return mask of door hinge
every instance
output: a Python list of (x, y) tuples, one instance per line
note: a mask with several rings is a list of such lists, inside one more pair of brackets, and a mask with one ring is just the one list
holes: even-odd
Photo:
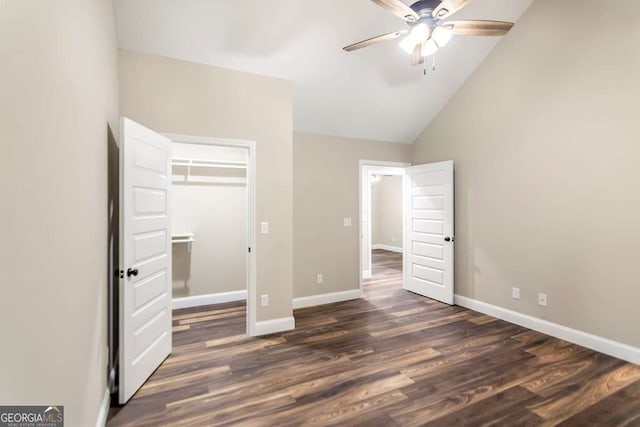
[(248, 247), (248, 252), (251, 253), (251, 247)]

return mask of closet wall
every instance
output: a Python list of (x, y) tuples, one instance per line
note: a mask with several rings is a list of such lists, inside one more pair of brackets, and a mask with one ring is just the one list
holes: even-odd
[[(172, 234), (194, 233), (195, 243), (173, 243), (173, 297), (176, 298), (242, 290), (246, 290), (246, 268), (247, 246), (246, 226), (247, 202), (246, 169), (209, 167), (191, 167), (190, 174), (187, 167), (174, 165), (171, 200), (172, 218)], [(247, 149), (178, 143), (172, 145), (172, 159), (247, 162)]]
[(287, 321), (292, 315), (293, 263), (292, 130), (292, 83), (288, 81), (188, 62), (122, 50), (119, 57), (120, 114), (159, 132), (255, 141), (256, 147), (255, 161), (256, 187), (256, 223), (269, 222), (270, 234), (258, 234), (252, 248), (256, 255), (256, 298), (266, 293), (270, 296), (268, 306), (261, 306), (257, 298), (253, 302), (256, 308), (258, 321), (281, 319)]

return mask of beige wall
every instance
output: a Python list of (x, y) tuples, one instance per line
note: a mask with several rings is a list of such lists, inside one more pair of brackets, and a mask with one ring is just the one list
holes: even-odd
[(371, 213), (372, 245), (384, 245), (399, 248), (403, 248), (403, 237), (402, 233), (403, 219), (403, 176), (383, 176), (377, 181), (373, 182), (372, 187)]
[(66, 426), (95, 426), (106, 387), (107, 229), (107, 170), (108, 124), (117, 136), (117, 54), (112, 3), (106, 0), (81, 0), (39, 1), (3, 0), (0, 6), (0, 133), (2, 152), (0, 156), (0, 236), (0, 335), (2, 342), (0, 354), (0, 404), (65, 405)]
[[(359, 160), (409, 161), (411, 146), (406, 144), (377, 142), (301, 133), (294, 133), (294, 298), (359, 288), (359, 230), (358, 226), (359, 206)], [(352, 227), (343, 227), (343, 220), (346, 216), (352, 218)], [(324, 275), (324, 284), (316, 284), (316, 276), (319, 272)]]
[[(194, 233), (196, 241), (190, 245), (184, 244), (172, 244), (173, 298), (246, 290), (247, 244), (247, 202), (246, 169), (208, 168), (191, 168), (191, 175), (186, 166), (173, 166), (173, 182), (171, 193), (172, 233)], [(247, 150), (243, 148), (174, 143), (172, 149), (172, 158), (247, 162)]]
[[(514, 28), (414, 144), (414, 163), (454, 159), (456, 178), (456, 293), (632, 345), (640, 346), (639, 322), (640, 220), (638, 117), (640, 109), (640, 48), (640, 1), (622, 0), (607, 3), (605, 10), (598, 2), (536, 0)], [(548, 307), (537, 306), (537, 292), (548, 293)], [(521, 287), (522, 300), (511, 299), (511, 286)], [(590, 30), (585, 30), (585, 23), (598, 23)]]
[(258, 234), (254, 248), (257, 259), (257, 295), (270, 294), (270, 307), (262, 307), (256, 302), (258, 321), (291, 316), (292, 310), (292, 84), (288, 81), (128, 51), (120, 51), (120, 113), (159, 132), (256, 141), (257, 205), (257, 222), (270, 222), (270, 235)]

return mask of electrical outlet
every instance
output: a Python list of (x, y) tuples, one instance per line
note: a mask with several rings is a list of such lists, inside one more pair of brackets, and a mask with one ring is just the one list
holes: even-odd
[(345, 217), (343, 220), (344, 227), (351, 227), (352, 225), (352, 219), (349, 217)]
[(265, 295), (261, 295), (261, 306), (265, 307), (269, 305), (269, 295), (267, 294), (263, 294)]
[(513, 287), (512, 290), (512, 298), (518, 300), (520, 299), (520, 289), (516, 287)]
[(269, 223), (267, 222), (262, 222), (261, 225), (261, 234), (268, 234), (269, 232)]
[(395, 236), (392, 236), (391, 239), (392, 242), (395, 242)]
[(323, 274), (317, 274), (317, 284), (322, 284), (323, 282)]
[(547, 306), (547, 294), (543, 293), (539, 293), (538, 296), (538, 304), (542, 306)]

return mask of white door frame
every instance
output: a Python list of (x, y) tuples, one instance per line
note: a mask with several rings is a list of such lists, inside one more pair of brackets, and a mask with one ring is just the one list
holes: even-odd
[[(358, 243), (359, 247), (359, 261), (358, 265), (359, 275), (359, 282), (360, 290), (363, 291), (363, 278), (364, 280), (363, 270), (364, 250), (371, 254), (371, 208), (367, 209), (367, 216), (366, 221), (368, 229), (365, 231), (369, 237), (367, 248), (363, 248), (364, 231), (363, 224), (363, 207), (365, 192), (364, 184), (369, 185), (369, 172), (382, 172), (386, 169), (391, 168), (402, 169), (402, 175), (404, 175), (404, 169), (412, 164), (410, 163), (389, 161), (359, 160), (359, 212), (358, 221), (359, 239)], [(402, 237), (404, 240), (404, 212), (403, 215), (403, 230)], [(363, 178), (365, 171), (367, 167), (367, 179)], [(403, 180), (403, 190), (404, 188), (404, 178)], [(369, 206), (371, 201), (369, 196)]]
[(247, 218), (247, 248), (251, 248), (251, 252), (247, 251), (247, 276), (246, 325), (246, 333), (250, 336), (256, 336), (256, 300), (257, 296), (256, 275), (257, 267), (255, 242), (257, 241), (256, 234), (256, 164), (255, 157), (256, 145), (254, 141), (225, 139), (209, 137), (204, 137), (165, 133), (163, 135), (169, 138), (175, 143), (182, 143), (240, 148), (248, 149), (247, 172), (248, 213)]

